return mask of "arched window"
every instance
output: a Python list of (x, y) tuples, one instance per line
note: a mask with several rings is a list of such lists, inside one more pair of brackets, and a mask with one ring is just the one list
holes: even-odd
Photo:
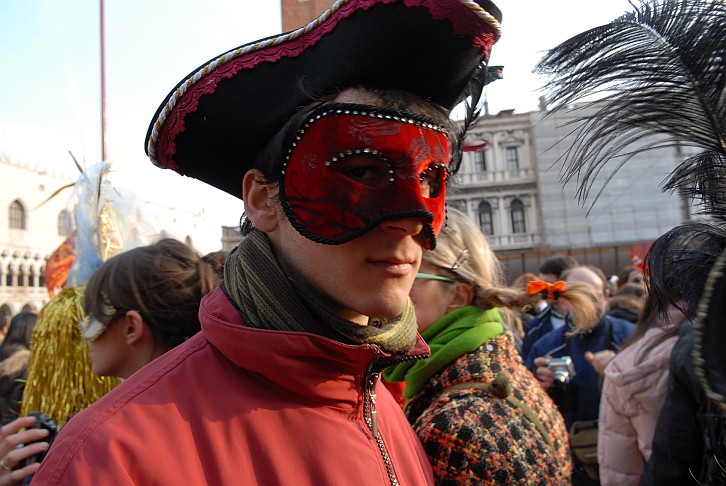
[(41, 267), (40, 271), (39, 272), (39, 281), (38, 286), (41, 287), (41, 288), (46, 286), (45, 279), (45, 267)]
[(72, 222), (70, 212), (64, 209), (60, 213), (58, 217), (58, 235), (63, 237), (67, 237), (71, 234), (72, 228)]
[(14, 281), (13, 283), (14, 277), (14, 273), (12, 268), (9, 264), (7, 270), (7, 272), (5, 276), (6, 280), (6, 286), (9, 287), (13, 287), (14, 285)]
[(26, 230), (26, 211), (23, 205), (20, 201), (16, 200), (10, 204), (9, 209), (9, 225), (10, 229)]
[(25, 269), (21, 266), (19, 266), (17, 277), (17, 286), (19, 287), (23, 287), (27, 286)]
[(36, 285), (36, 273), (34, 268), (30, 266), (29, 270), (28, 279), (28, 286), (31, 287), (35, 287)]
[(525, 215), (523, 203), (518, 199), (514, 199), (511, 204), (512, 233), (516, 234), (521, 233), (526, 233)]
[(492, 209), (490, 204), (485, 201), (480, 203), (478, 209), (479, 221), (479, 225), (482, 232), (486, 235), (493, 235), (494, 233), (492, 213)]

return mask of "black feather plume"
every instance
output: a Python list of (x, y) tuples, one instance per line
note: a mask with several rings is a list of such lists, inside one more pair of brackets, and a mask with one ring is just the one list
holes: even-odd
[(548, 76), (548, 102), (556, 109), (580, 101), (597, 108), (575, 120), (575, 142), (565, 154), (564, 181), (577, 180), (580, 201), (587, 199), (596, 176), (607, 167), (612, 169), (607, 179), (634, 155), (641, 151), (667, 147), (694, 146), (699, 153), (686, 159), (671, 174), (663, 188), (667, 190), (679, 190), (702, 200), (705, 212), (726, 221), (726, 49), (726, 4), (721, 0), (644, 0), (637, 6), (631, 2), (634, 10), (608, 24), (581, 33), (549, 51), (534, 70)]
[(455, 124), (454, 145), (452, 148), (452, 159), (450, 163), (450, 169), (452, 173), (456, 173), (460, 165), (465, 146), (465, 136), (469, 129), (473, 128), (482, 108), (481, 95), (482, 97), (483, 89), (487, 84), (502, 78), (503, 66), (489, 66), (482, 62), (475, 70), (459, 103), (464, 103), (464, 111), (463, 120)]
[(658, 238), (654, 241), (644, 259), (650, 298), (654, 307), (662, 317), (668, 316), (668, 305), (675, 305), (690, 319), (695, 319), (698, 303), (705, 286), (710, 270), (726, 245), (726, 229), (721, 225), (695, 222), (679, 225)]

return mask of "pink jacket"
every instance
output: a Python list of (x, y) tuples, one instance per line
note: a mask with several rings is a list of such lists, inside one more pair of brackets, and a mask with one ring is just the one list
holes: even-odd
[[(432, 473), (421, 444), (397, 404), (381, 384), (377, 388), (378, 397), (374, 404), (366, 384), (371, 369), (380, 358), (378, 348), (367, 345), (348, 345), (312, 334), (260, 330), (247, 327), (219, 288), (203, 298), (200, 314), (202, 332), (143, 368), (88, 409), (73, 417), (61, 432), (32, 482), (36, 485), (130, 485), (134, 484), (243, 485), (336, 485), (345, 484), (378, 485), (391, 484), (391, 474), (402, 485), (433, 485)], [(414, 353), (428, 353), (428, 348), (420, 337)], [(377, 435), (372, 431), (377, 408)]]
[(651, 328), (638, 341), (621, 352), (609, 363), (605, 370), (605, 379), (603, 384), (598, 437), (598, 458), (601, 484), (622, 486), (638, 485), (645, 463), (651, 455), (651, 446), (658, 417), (666, 396), (670, 355), (678, 336), (670, 337), (650, 350), (647, 358), (636, 364), (637, 360), (646, 346), (665, 331), (660, 328)]

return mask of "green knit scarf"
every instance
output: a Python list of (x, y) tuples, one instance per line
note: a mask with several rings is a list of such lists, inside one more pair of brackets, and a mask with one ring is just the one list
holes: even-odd
[(415, 345), (417, 328), (413, 307), (409, 299), (403, 313), (395, 318), (385, 319), (371, 318), (367, 327), (341, 318), (321, 302), (313, 291), (286, 276), (275, 258), (265, 234), (254, 228), (227, 257), (224, 269), (223, 290), (241, 312), (247, 326), (261, 329), (306, 332), (312, 333), (347, 343), (360, 344), (366, 343), (377, 345), (385, 352), (397, 356), (406, 355)]
[(477, 349), (486, 341), (503, 333), (504, 329), (501, 318), (497, 309), (491, 309), (486, 311), (474, 306), (468, 306), (447, 313), (426, 330), (422, 332), (422, 336), (431, 347), (431, 358), (414, 362), (404, 362), (387, 369), (384, 373), (384, 378), (393, 382), (405, 381), (404, 398), (410, 399), (420, 392), (431, 378), (449, 364), (461, 356)]

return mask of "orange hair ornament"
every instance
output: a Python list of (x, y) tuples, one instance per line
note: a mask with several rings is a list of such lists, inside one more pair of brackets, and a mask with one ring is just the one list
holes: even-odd
[(566, 290), (566, 283), (563, 281), (559, 281), (552, 283), (540, 280), (533, 280), (527, 286), (526, 291), (528, 295), (533, 296), (541, 294), (542, 298), (548, 300), (557, 300), (560, 294)]

